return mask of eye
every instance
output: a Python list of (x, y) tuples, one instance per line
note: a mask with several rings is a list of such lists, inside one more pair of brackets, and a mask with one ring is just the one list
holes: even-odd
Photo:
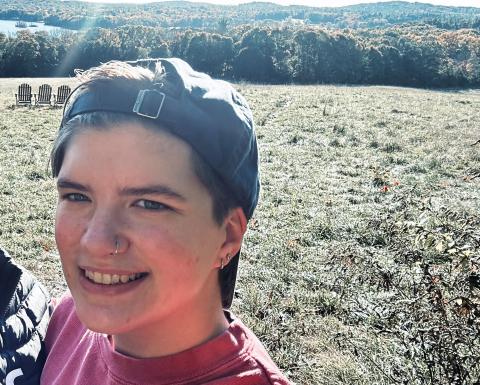
[(169, 207), (159, 202), (150, 200), (142, 199), (138, 200), (135, 204), (135, 206), (140, 207), (144, 209), (151, 210), (165, 210), (169, 209)]
[(79, 193), (69, 193), (62, 195), (62, 199), (64, 199), (68, 201), (76, 202), (89, 201), (89, 199), (86, 195)]

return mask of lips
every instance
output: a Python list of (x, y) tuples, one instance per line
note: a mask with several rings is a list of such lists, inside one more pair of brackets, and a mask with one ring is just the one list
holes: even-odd
[(119, 274), (114, 274), (104, 273), (97, 271), (86, 269), (84, 269), (84, 275), (88, 280), (97, 284), (104, 285), (120, 285), (135, 281), (147, 275), (147, 273), (139, 272), (141, 273)]

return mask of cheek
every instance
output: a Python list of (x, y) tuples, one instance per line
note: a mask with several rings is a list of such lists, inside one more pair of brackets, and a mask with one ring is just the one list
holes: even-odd
[(175, 261), (179, 262), (183, 255), (188, 254), (185, 252), (188, 247), (188, 240), (184, 238), (181, 232), (171, 228), (165, 228), (162, 226), (143, 226), (136, 231), (137, 239), (133, 244), (148, 250), (147, 254), (153, 262), (174, 263)]
[(190, 274), (193, 267), (199, 263), (202, 254), (200, 246), (196, 237), (192, 237), (188, 227), (184, 226), (174, 227), (170, 226), (166, 228), (162, 226), (156, 227), (145, 227), (142, 231), (138, 232), (141, 238), (137, 240), (137, 244), (150, 259), (150, 263), (163, 271), (170, 271), (170, 279), (179, 279), (178, 275), (183, 276)]
[(79, 219), (67, 214), (60, 206), (57, 209), (55, 223), (55, 237), (57, 245), (60, 255), (63, 260), (67, 254), (69, 248), (73, 247), (79, 243), (80, 236), (81, 232), (81, 225), (78, 220)]

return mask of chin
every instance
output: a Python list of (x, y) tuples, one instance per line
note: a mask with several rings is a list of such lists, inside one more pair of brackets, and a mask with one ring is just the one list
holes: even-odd
[(78, 317), (84, 326), (90, 330), (96, 332), (106, 334), (115, 334), (119, 328), (116, 324), (121, 324), (121, 322), (115, 322), (115, 317), (111, 313), (107, 312), (103, 309), (100, 309), (96, 306), (91, 305), (83, 303), (80, 301), (75, 300), (75, 306)]

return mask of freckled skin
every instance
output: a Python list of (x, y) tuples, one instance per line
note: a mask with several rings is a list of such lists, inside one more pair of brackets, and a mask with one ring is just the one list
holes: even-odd
[[(195, 175), (190, 164), (190, 146), (164, 131), (153, 131), (136, 124), (130, 124), (99, 131), (90, 128), (76, 135), (68, 146), (58, 179), (66, 179), (87, 187), (85, 192), (70, 188), (60, 188), (56, 219), (56, 239), (67, 283), (73, 296), (79, 318), (90, 329), (112, 335), (117, 349), (127, 354), (138, 357), (158, 356), (179, 351), (202, 342), (225, 329), (227, 325), (221, 306), (218, 272), (219, 261), (232, 247), (226, 223), (218, 225), (212, 217), (212, 200), (208, 192)], [(134, 291), (113, 297), (88, 293), (80, 284), (81, 271), (78, 266), (149, 273)], [(121, 189), (163, 184), (186, 198), (180, 201), (161, 195), (125, 196), (120, 193)], [(145, 200), (162, 203), (161, 209), (145, 209)], [(121, 247), (117, 256), (112, 255), (115, 237), (119, 237)], [(66, 198), (70, 194), (80, 194), (81, 200)], [(240, 248), (242, 232), (233, 247)]]

